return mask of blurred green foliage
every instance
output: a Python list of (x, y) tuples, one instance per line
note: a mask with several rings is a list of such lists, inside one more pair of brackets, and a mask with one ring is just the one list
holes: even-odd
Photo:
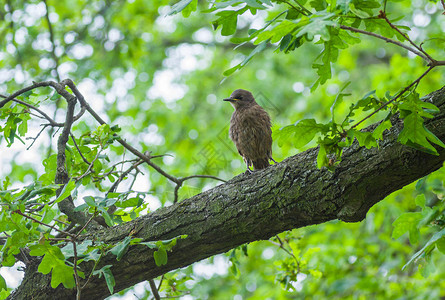
[[(372, 37), (339, 30), (335, 14), (340, 12), (347, 25), (356, 26), (401, 41), (405, 40), (380, 19), (373, 19), (384, 4), (388, 16), (433, 57), (443, 59), (444, 9), (439, 1), (321, 1), (205, 1), (131, 0), (56, 1), (19, 0), (4, 2), (0, 8), (0, 94), (8, 95), (37, 81), (72, 78), (88, 102), (110, 125), (99, 126), (93, 119), (84, 117), (74, 124), (75, 143), (70, 139), (67, 148), (67, 167), (74, 180), (64, 189), (75, 197), (79, 209), (103, 215), (109, 225), (126, 222), (159, 207), (173, 203), (174, 186), (162, 175), (142, 164), (114, 193), (105, 194), (123, 171), (131, 165), (132, 155), (115, 142), (117, 134), (136, 148), (154, 155), (169, 154), (153, 160), (174, 177), (205, 173), (227, 179), (244, 171), (244, 166), (228, 136), (229, 119), (233, 109), (221, 100), (238, 88), (249, 89), (274, 121), (274, 158), (278, 161), (316, 144), (315, 137), (325, 134), (321, 149), (327, 153), (342, 150), (329, 148), (332, 130), (362, 119), (369, 109), (375, 109), (420, 76), (426, 70), (424, 61), (401, 48)], [(445, 296), (444, 269), (445, 238), (444, 229), (444, 168), (391, 195), (372, 208), (363, 223), (349, 224), (337, 221), (286, 232), (269, 241), (260, 241), (164, 276), (161, 281), (161, 294), (171, 296), (189, 295), (196, 299), (323, 299), (327, 297), (353, 299), (436, 299)], [(13, 266), (20, 247), (34, 243), (32, 254), (53, 257), (52, 264), (44, 264), (41, 271), (48, 273), (53, 268), (53, 285), (73, 286), (72, 266), (62, 260), (73, 256), (47, 243), (51, 230), (10, 211), (22, 211), (28, 205), (46, 204), (36, 217), (45, 224), (58, 217), (57, 227), (63, 228), (67, 218), (56, 209), (54, 177), (56, 168), (56, 136), (46, 128), (40, 136), (41, 122), (23, 106), (10, 103), (0, 110), (0, 195), (2, 204), (0, 230), (10, 235), (2, 249), (2, 266)], [(429, 115), (434, 108), (419, 105), (419, 97), (442, 87), (445, 77), (444, 69), (436, 68), (426, 76), (398, 107), (408, 117)], [(59, 122), (63, 122), (66, 103), (46, 87), (20, 95), (19, 99), (40, 108)], [(117, 245), (79, 246), (82, 259), (98, 261), (104, 251), (112, 251), (121, 259), (132, 242), (130, 238)], [(179, 199), (185, 199), (220, 183), (209, 179), (193, 178), (179, 190)], [(384, 124), (369, 137), (354, 129), (348, 133), (349, 143), (356, 137), (362, 146), (373, 147), (388, 124)], [(441, 144), (422, 130), (419, 139), (409, 133), (399, 138), (434, 152), (431, 143)], [(151, 245), (158, 248), (156, 264), (165, 264), (172, 241)], [(106, 279), (111, 292), (115, 283), (109, 265), (93, 273)], [(364, 122), (358, 129), (385, 118), (389, 111), (382, 111)], [(0, 299), (10, 292), (0, 275)], [(114, 203), (118, 208), (111, 216), (105, 210)], [(152, 297), (148, 287), (139, 298)], [(319, 167), (329, 163), (319, 155)], [(306, 15), (300, 4), (313, 12)], [(77, 145), (85, 156), (78, 155)]]

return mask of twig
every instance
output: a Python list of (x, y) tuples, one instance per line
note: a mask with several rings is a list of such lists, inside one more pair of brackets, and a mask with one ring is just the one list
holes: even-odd
[(76, 298), (76, 300), (81, 300), (81, 292), (80, 281), (77, 270), (77, 259), (78, 261), (77, 254), (77, 250), (76, 241), (77, 240), (73, 239), (71, 241), (73, 245), (74, 259), (74, 271), (76, 286), (77, 293)]
[(30, 216), (23, 213), (19, 210), (17, 210), (14, 212), (24, 217), (42, 225), (50, 228), (73, 238), (77, 237), (76, 236), (70, 233), (57, 228), (53, 224), (52, 226), (42, 222)]
[(158, 290), (153, 279), (150, 279), (149, 282), (151, 290), (153, 295), (156, 300), (160, 300), (161, 299), (159, 294), (158, 291)]
[(108, 194), (116, 191), (117, 187), (123, 179), (125, 177), (134, 169), (141, 164), (145, 162), (142, 160), (138, 160), (138, 161), (134, 163), (131, 167), (121, 174), (114, 184), (111, 187), (107, 193), (108, 196)]
[(46, 127), (51, 125), (48, 124), (44, 124), (42, 128), (38, 134), (34, 138), (32, 137), (25, 138), (28, 140), (31, 139), (33, 140), (31, 144), (27, 148), (28, 151), (33, 145), (38, 138), (41, 134), (46, 128)]
[(88, 225), (93, 219), (96, 216), (97, 212), (97, 208), (95, 208), (95, 212), (94, 213), (81, 229), (79, 230), (75, 237), (76, 241), (77, 239), (81, 233)]
[(301, 9), (299, 9), (293, 5), (293, 4), (288, 1), (283, 1), (287, 4), (300, 13), (306, 16), (313, 14), (308, 10), (301, 4), (297, 1), (295, 0), (295, 2), (296, 2), (298, 6), (300, 6)]
[(96, 260), (94, 265), (90, 273), (90, 274), (87, 279), (83, 286), (82, 285), (81, 289), (84, 289), (87, 285), (92, 277), (93, 274), (97, 266), (103, 255), (102, 250), (101, 253), (99, 257), (100, 258)]
[(435, 60), (427, 53), (420, 47), (411, 40), (410, 38), (391, 22), (389, 20), (387, 17), (385, 12), (381, 11), (380, 12), (379, 17), (384, 19), (390, 27), (400, 34), (414, 47), (419, 51), (425, 55), (428, 59), (430, 63), (433, 63)]
[[(150, 157), (146, 156), (130, 145), (125, 141), (118, 137), (117, 141), (132, 153), (137, 156), (153, 168), (159, 173), (171, 181), (177, 183), (179, 179), (167, 173), (161, 168), (157, 165), (150, 161)], [(88, 112), (102, 125), (106, 123), (88, 104), (83, 96), (79, 91), (72, 80), (68, 79), (61, 82), (70, 87), (73, 92), (76, 96), (80, 103), (82, 107), (85, 107)]]
[(401, 47), (419, 56), (423, 59), (429, 62), (430, 62), (430, 59), (420, 52), (415, 49), (404, 44), (393, 40), (375, 33), (366, 31), (352, 27), (347, 26), (343, 25), (340, 25), (340, 28), (354, 32), (360, 33), (378, 38), (379, 39), (386, 41), (387, 43), (391, 43)]
[(101, 253), (98, 260), (96, 260), (94, 265), (90, 273), (90, 274), (87, 279), (83, 286), (82, 285), (81, 289), (84, 289), (89, 282), (92, 277), (93, 273), (95, 270), (98, 264), (101, 259), (103, 254), (102, 255), (102, 251)]
[(178, 193), (179, 189), (185, 181), (194, 178), (208, 178), (218, 180), (224, 182), (226, 182), (226, 180), (221, 179), (215, 176), (209, 175), (192, 175), (190, 176), (185, 177), (181, 178), (178, 178), (178, 182), (176, 184), (174, 192), (174, 199), (173, 203), (177, 203), (178, 199)]
[(158, 285), (157, 290), (161, 290), (160, 289), (162, 285), (162, 283), (164, 279), (164, 273), (161, 277), (161, 278)]
[(49, 16), (49, 7), (47, 3), (47, 0), (43, 0), (43, 2), (45, 6), (46, 12), (45, 16), (47, 23), (50, 35), (50, 41), (52, 46), (51, 49), (51, 55), (56, 65), (55, 68), (57, 81), (60, 82), (61, 80), (60, 75), (58, 71), (59, 65), (59, 60), (55, 52), (55, 47), (56, 49), (54, 34), (51, 22)]
[(279, 244), (272, 242), (274, 241), (269, 241), (271, 242), (276, 245), (277, 245), (286, 252), (293, 257), (297, 264), (297, 273), (300, 273), (301, 269), (300, 268), (300, 263), (296, 256), (291, 252), (286, 249), (283, 242), (277, 234), (276, 236), (277, 240), (278, 238)]
[(90, 162), (85, 158), (75, 140), (75, 139), (74, 135), (70, 132), (70, 135), (72, 139), (73, 143), (75, 146), (78, 152), (82, 159), (86, 164), (90, 165)]
[(424, 73), (409, 85), (402, 90), (399, 94), (389, 101), (387, 102), (371, 113), (354, 125), (350, 128), (352, 129), (356, 127), (365, 121), (390, 104), (394, 102), (399, 98), (408, 90), (413, 86), (418, 83), (419, 83), (421, 79), (431, 71), (434, 67), (435, 66), (430, 66)]
[[(63, 188), (70, 180), (66, 167), (66, 157), (65, 150), (71, 131), (71, 127), (74, 121), (74, 111), (77, 100), (75, 96), (66, 91), (65, 86), (65, 82), (57, 83), (49, 80), (46, 84), (47, 84), (55, 89), (66, 101), (68, 105), (67, 105), (65, 121), (61, 134), (59, 136), (57, 143), (57, 167), (55, 177), (55, 184), (61, 184), (61, 187), (56, 192), (56, 196), (59, 196)], [(74, 204), (70, 196), (58, 203), (58, 207), (60, 211), (67, 215), (70, 220), (78, 224), (83, 225), (88, 221), (89, 217), (80, 212), (74, 211)]]
[(86, 171), (80, 177), (76, 178), (76, 181), (79, 181), (88, 175), (89, 175), (90, 172), (95, 163), (99, 157), (103, 149), (101, 145), (101, 148), (97, 153), (93, 160), (92, 161), (89, 165)]
[[(38, 108), (24, 101), (17, 99), (14, 98), (16, 97), (12, 97), (10, 100), (6, 101), (5, 103), (11, 100), (12, 101), (16, 102), (25, 106), (36, 111), (42, 115), (42, 117), (46, 119), (49, 123), (49, 125), (56, 127), (63, 127), (64, 124), (62, 123), (58, 123), (56, 122), (44, 112)], [(6, 98), (10, 98), (10, 96), (6, 96), (2, 94), (0, 94), (0, 97), (6, 99)], [(1, 104), (5, 101), (1, 101), (3, 102), (0, 102), (0, 107), (1, 109), (4, 105), (5, 104)]]
[(187, 176), (179, 179), (182, 181), (184, 181), (194, 178), (208, 178), (218, 180), (224, 182), (228, 182), (225, 180), (212, 175), (189, 175), (191, 176)]
[(274, 242), (270, 240), (268, 241), (271, 243), (277, 246), (283, 250), (288, 254), (294, 258), (296, 259), (295, 255), (285, 248), (283, 243), (281, 239), (280, 239), (278, 235), (276, 235), (277, 240), (278, 238), (279, 243)]

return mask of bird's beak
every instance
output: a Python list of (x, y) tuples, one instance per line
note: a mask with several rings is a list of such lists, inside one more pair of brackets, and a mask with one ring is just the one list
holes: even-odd
[(227, 99), (223, 99), (223, 101), (235, 102), (239, 99), (229, 98), (225, 98)]

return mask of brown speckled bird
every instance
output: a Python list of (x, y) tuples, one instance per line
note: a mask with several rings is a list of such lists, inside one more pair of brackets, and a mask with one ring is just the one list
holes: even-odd
[(231, 117), (229, 135), (231, 139), (234, 143), (239, 153), (243, 158), (246, 164), (247, 168), (246, 172), (251, 173), (250, 166), (255, 170), (262, 169), (269, 166), (269, 160), (273, 161), (272, 154), (271, 120), (268, 114), (261, 106), (257, 104), (252, 94), (248, 91), (242, 89), (238, 89), (233, 92), (229, 98), (223, 100), (231, 103), (235, 110)]

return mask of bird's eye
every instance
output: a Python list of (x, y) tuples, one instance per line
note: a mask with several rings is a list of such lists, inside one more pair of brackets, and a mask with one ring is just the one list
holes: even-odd
[(238, 99), (241, 100), (243, 99), (243, 96), (239, 96)]

